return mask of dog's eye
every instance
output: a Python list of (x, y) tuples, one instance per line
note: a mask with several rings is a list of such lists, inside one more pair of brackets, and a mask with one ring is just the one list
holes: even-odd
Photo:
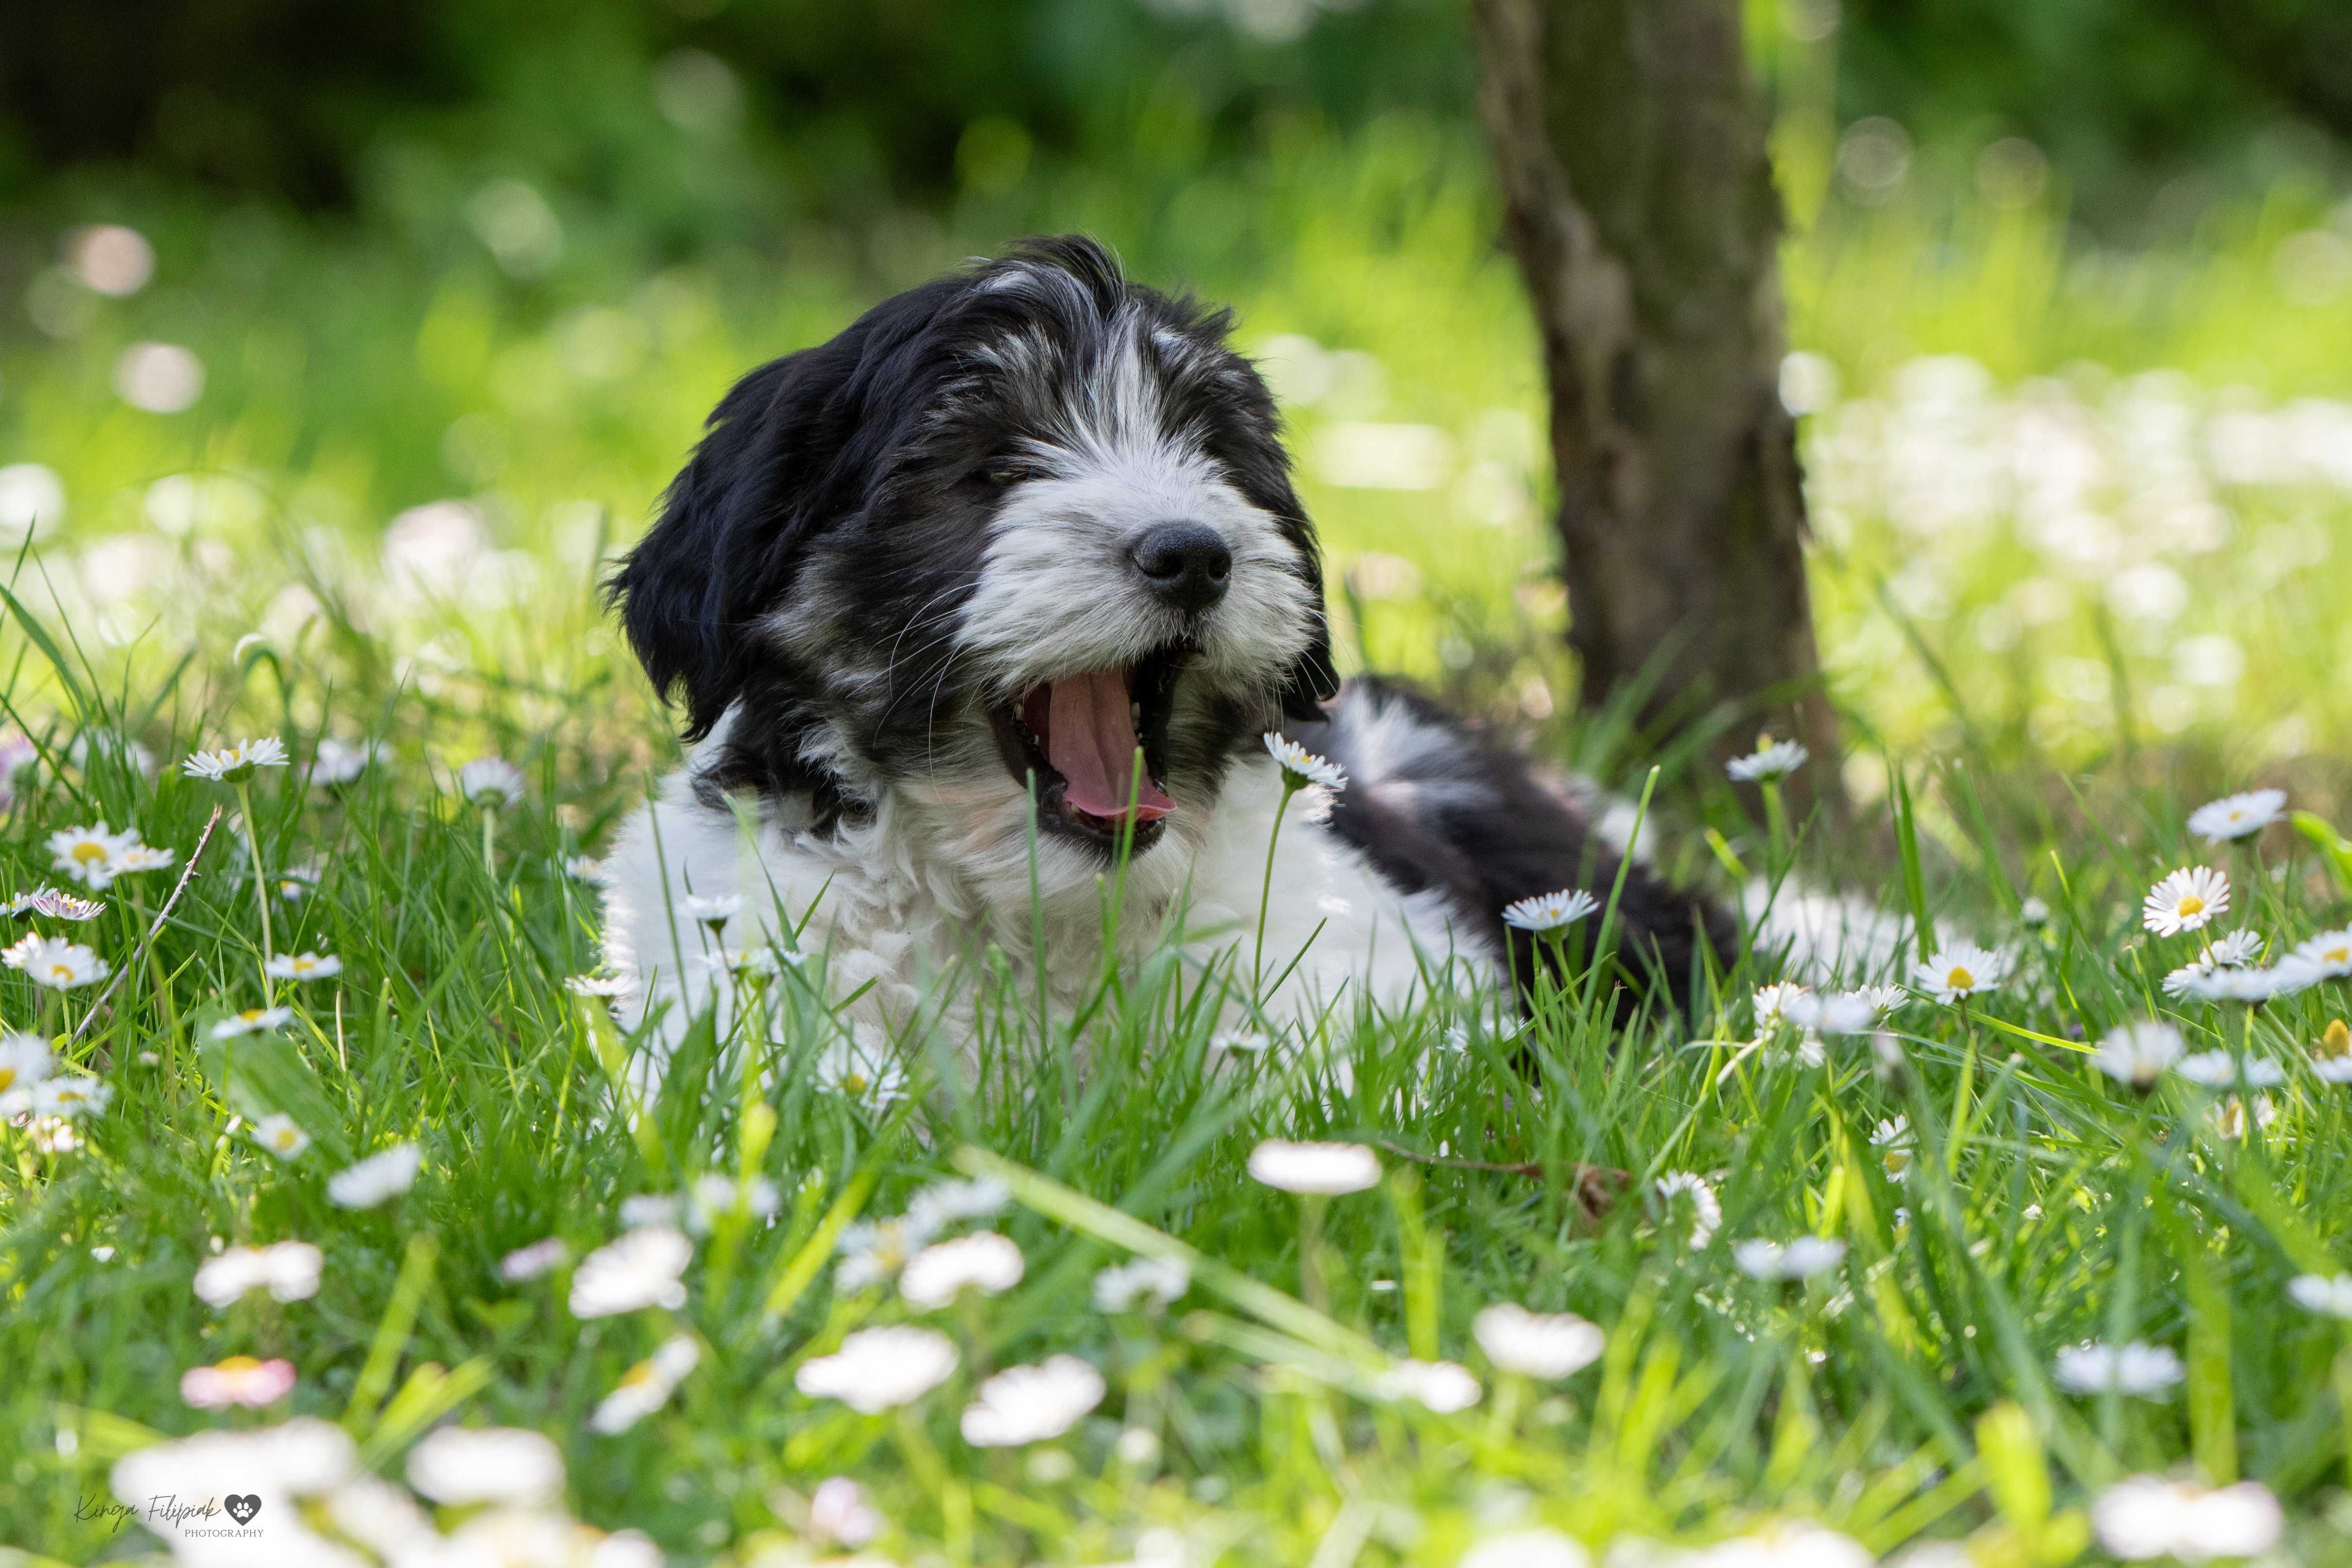
[(996, 460), (984, 465), (978, 470), (976, 477), (983, 483), (992, 488), (1007, 488), (1035, 477), (1033, 469), (1025, 464), (1010, 460)]

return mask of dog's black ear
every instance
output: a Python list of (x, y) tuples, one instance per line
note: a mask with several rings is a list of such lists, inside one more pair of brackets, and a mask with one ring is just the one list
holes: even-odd
[(822, 409), (837, 376), (822, 347), (780, 359), (750, 373), (730, 391), (710, 416), (704, 437), (664, 496), (659, 518), (607, 584), (608, 598), (619, 605), (627, 637), (662, 698), (683, 697), (688, 740), (700, 740), (740, 693), (756, 649), (752, 621), (784, 596), (817, 517), (814, 493), (833, 457)]

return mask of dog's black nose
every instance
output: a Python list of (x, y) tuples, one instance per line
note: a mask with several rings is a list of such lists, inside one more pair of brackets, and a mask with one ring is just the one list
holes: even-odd
[(1163, 599), (1187, 613), (1197, 614), (1215, 605), (1226, 593), (1232, 564), (1232, 552), (1215, 530), (1196, 522), (1171, 522), (1154, 526), (1135, 542), (1130, 555), (1139, 572)]

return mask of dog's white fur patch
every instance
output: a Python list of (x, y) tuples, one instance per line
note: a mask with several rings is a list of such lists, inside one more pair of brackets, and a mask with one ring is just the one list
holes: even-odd
[[(751, 808), (748, 821), (698, 800), (689, 771), (672, 774), (651, 808), (633, 817), (607, 860), (606, 960), (636, 981), (633, 1022), (658, 1007), (665, 1017), (649, 1048), (663, 1056), (698, 1010), (728, 1007), (729, 985), (710, 959), (718, 949), (758, 950), (797, 926), (835, 1002), (866, 989), (841, 1012), (845, 1023), (902, 1032), (940, 986), (970, 983), (958, 963), (989, 943), (1003, 951), (1028, 989), (1035, 976), (1025, 831), (1017, 865), (969, 861), (942, 839), (937, 804), (890, 791), (870, 822), (823, 837), (790, 826), (791, 813)], [(1265, 920), (1265, 975), (1291, 972), (1264, 1004), (1266, 1016), (1312, 1033), (1318, 1018), (1350, 1016), (1359, 999), (1392, 1010), (1438, 990), (1469, 993), (1499, 984), (1500, 960), (1483, 941), (1461, 931), (1437, 893), (1403, 894), (1319, 823), (1319, 791), (1296, 797), (1281, 826)], [(1118, 944), (1131, 956), (1180, 934), (1188, 959), (1223, 964), (1246, 986), (1281, 776), (1269, 760), (1257, 756), (1234, 766), (1213, 811), (1195, 813), (1129, 867)], [(1078, 1001), (1099, 970), (1101, 918), (1098, 858), (1045, 837), (1038, 841), (1048, 1001), (1062, 1008)], [(716, 941), (686, 912), (688, 896), (740, 897), (743, 907)], [(969, 1001), (951, 996), (944, 1012), (952, 1034)]]

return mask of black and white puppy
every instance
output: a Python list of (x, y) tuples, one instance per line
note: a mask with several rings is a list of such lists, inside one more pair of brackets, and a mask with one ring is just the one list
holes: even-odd
[[(1565, 797), (1424, 700), (1370, 680), (1340, 685), (1330, 659), (1318, 542), (1292, 486), (1276, 406), (1257, 372), (1227, 343), (1228, 315), (1130, 283), (1100, 246), (1047, 239), (884, 301), (829, 342), (759, 367), (729, 392), (650, 531), (612, 582), (629, 638), (658, 690), (682, 697), (692, 761), (626, 828), (608, 864), (606, 955), (673, 1024), (727, 995), (722, 953), (769, 945), (787, 922), (866, 1029), (895, 1030), (967, 959), (992, 945), (1058, 1001), (1076, 998), (1099, 971), (1107, 889), (1120, 889), (1117, 942), (1135, 952), (1172, 939), (1248, 984), (1283, 779), (1261, 738), (1277, 730), (1348, 770), (1343, 791), (1308, 790), (1284, 817), (1264, 921), (1269, 1016), (1303, 1018), (1360, 999), (1391, 1008), (1432, 989), (1496, 988), (1533, 962), (1499, 917), (1512, 900), (1578, 885), (1607, 891), (1619, 865)], [(1727, 961), (1731, 932), (1719, 912), (1634, 870), (1622, 909), (1638, 969), (1681, 987), (1703, 948)], [(716, 938), (696, 912), (740, 899)]]

